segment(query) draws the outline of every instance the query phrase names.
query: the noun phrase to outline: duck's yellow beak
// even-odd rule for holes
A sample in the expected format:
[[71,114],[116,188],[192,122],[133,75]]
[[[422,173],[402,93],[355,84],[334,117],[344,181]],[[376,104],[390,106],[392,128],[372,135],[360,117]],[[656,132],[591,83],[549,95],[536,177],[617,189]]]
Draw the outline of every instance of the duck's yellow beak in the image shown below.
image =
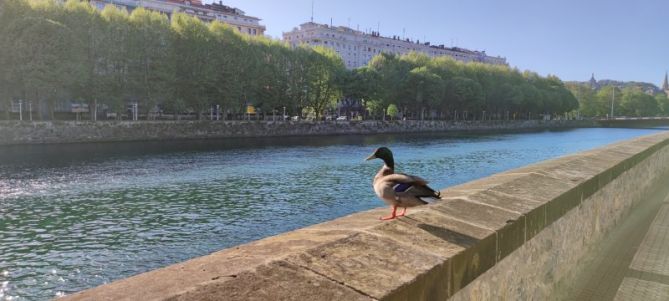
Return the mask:
[[373,154],[371,155],[365,159],[365,161],[369,161],[370,160],[378,158]]

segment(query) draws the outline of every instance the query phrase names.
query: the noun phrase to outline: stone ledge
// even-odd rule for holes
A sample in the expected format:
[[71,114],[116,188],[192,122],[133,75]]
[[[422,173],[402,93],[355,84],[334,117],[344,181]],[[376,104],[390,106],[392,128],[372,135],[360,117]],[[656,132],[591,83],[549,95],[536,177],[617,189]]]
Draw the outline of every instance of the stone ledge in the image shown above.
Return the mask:
[[218,299],[235,300],[367,300],[371,299],[400,300],[444,299],[453,295],[582,202],[622,174],[669,144],[669,134],[665,132],[611,145],[598,149],[543,162],[442,190],[443,201],[411,210],[406,217],[384,223],[377,219],[386,209],[370,210],[232,248],[67,296],[64,300],[214,300]]

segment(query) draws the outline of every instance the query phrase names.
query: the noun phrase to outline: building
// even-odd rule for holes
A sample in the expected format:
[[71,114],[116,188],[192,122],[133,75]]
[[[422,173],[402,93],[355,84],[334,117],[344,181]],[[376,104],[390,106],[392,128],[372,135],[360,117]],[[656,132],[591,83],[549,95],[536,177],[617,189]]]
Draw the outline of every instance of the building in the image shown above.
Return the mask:
[[147,9],[164,13],[170,16],[174,12],[180,12],[195,16],[204,21],[209,22],[216,20],[228,24],[242,33],[253,35],[264,35],[266,27],[260,24],[261,19],[247,15],[242,10],[224,5],[221,2],[209,4],[203,4],[201,0],[89,0],[97,9],[102,10],[107,5],[113,4],[126,9],[130,12],[136,8],[141,7]]
[[443,56],[450,56],[457,60],[468,62],[477,62],[507,65],[506,58],[489,56],[483,51],[475,51],[454,47],[446,47],[442,45],[435,46],[427,42],[422,43],[408,39],[403,39],[398,36],[385,37],[376,32],[367,33],[342,26],[331,26],[311,22],[307,22],[289,32],[283,33],[283,39],[294,47],[303,44],[314,46],[325,46],[333,49],[341,56],[347,68],[352,69],[366,65],[374,56],[380,53],[401,54],[412,52],[420,52],[432,57]]
[[595,90],[599,89],[600,87],[595,77],[593,72],[590,81],[589,79],[589,84],[592,89]]

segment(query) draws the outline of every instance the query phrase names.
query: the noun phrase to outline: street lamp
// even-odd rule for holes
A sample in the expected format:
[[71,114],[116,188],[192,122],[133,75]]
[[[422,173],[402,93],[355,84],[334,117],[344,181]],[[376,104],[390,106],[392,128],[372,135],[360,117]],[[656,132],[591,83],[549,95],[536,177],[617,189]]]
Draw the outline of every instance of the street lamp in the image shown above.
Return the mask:
[[615,87],[614,85],[612,98],[611,105],[611,119],[613,119],[614,115],[614,109],[615,93]]
[[283,106],[283,113],[282,118],[284,122],[286,118],[286,108],[287,107]]
[[22,118],[22,100],[19,100],[19,113],[20,121],[24,120]]

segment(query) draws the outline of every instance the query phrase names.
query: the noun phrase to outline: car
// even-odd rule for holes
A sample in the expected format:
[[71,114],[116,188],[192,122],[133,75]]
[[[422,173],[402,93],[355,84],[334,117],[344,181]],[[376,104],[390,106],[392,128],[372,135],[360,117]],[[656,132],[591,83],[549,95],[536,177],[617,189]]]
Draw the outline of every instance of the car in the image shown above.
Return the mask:
[[348,120],[347,116],[340,116],[335,119],[338,121],[344,121]]

